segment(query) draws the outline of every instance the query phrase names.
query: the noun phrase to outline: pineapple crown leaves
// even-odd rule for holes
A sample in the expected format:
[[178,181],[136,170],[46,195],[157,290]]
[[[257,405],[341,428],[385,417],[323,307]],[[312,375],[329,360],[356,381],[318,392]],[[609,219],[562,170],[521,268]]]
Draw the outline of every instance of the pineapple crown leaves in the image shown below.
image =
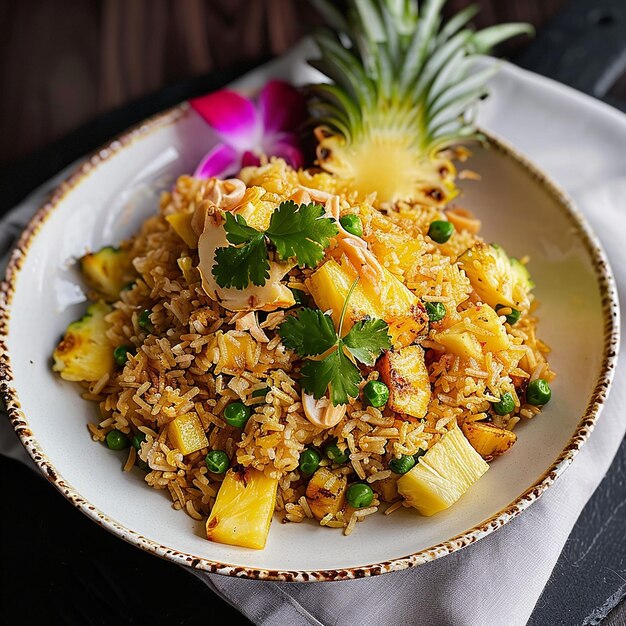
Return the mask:
[[516,23],[498,25],[477,31],[467,25],[477,12],[476,6],[469,6],[442,25],[441,10],[447,0],[426,0],[420,8],[415,0],[350,0],[346,18],[327,0],[311,0],[325,18],[329,27],[317,33],[315,39],[322,57],[309,62],[333,82],[313,86],[312,112],[319,123],[328,125],[343,135],[348,142],[357,141],[367,134],[378,129],[406,134],[414,138],[415,145],[425,153],[436,152],[463,139],[476,137],[473,111],[478,100],[486,94],[486,83],[498,69],[496,64],[476,71],[478,56],[487,53],[497,44],[519,34],[533,34],[531,25]]

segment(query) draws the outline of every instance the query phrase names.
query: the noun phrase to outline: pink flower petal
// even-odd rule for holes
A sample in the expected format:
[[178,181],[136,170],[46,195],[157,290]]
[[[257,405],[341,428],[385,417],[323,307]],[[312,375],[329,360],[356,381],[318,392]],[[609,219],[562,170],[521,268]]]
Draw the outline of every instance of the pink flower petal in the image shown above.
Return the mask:
[[220,177],[220,178],[237,173],[239,166],[239,153],[230,146],[221,143],[216,146],[209,152],[205,155],[198,165],[194,173],[195,177],[201,178]]
[[259,116],[253,103],[248,99],[233,91],[227,90],[221,90],[189,101],[192,108],[212,127],[219,133],[224,142],[241,151],[257,143],[261,132]]
[[306,102],[302,94],[289,84],[278,80],[272,80],[265,85],[259,96],[259,107],[265,134],[283,131],[296,131],[306,118]]
[[299,143],[294,133],[284,133],[279,141],[269,143],[264,146],[266,155],[269,157],[274,156],[282,158],[295,169],[302,167],[304,161],[302,151],[300,150]]
[[261,162],[258,156],[253,152],[246,150],[242,156],[241,161],[241,167],[256,166],[260,166]]

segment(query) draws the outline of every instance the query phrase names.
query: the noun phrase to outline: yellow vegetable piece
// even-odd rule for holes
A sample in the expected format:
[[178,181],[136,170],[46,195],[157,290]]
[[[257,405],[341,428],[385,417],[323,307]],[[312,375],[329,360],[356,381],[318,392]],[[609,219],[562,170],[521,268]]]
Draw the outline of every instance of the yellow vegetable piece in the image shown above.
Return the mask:
[[198,246],[198,236],[193,229],[191,223],[192,223],[193,213],[175,213],[166,216],[165,219],[172,227],[176,233],[185,243],[190,248],[195,250]]
[[322,467],[315,472],[309,481],[306,491],[306,499],[312,512],[316,519],[320,520],[329,513],[334,516],[343,506],[347,487],[347,480],[345,475],[333,472],[326,468]]
[[108,341],[105,334],[109,327],[104,318],[112,309],[102,301],[89,306],[85,315],[80,319],[69,325],[62,340],[56,348],[53,354],[54,363],[53,370],[60,373],[62,378],[69,381],[97,381],[105,374],[114,370],[115,366],[113,355],[113,348]]
[[389,398],[387,406],[396,412],[420,418],[425,416],[431,396],[431,390],[428,372],[424,360],[424,351],[420,346],[412,345],[396,351],[388,351],[378,360],[377,367],[383,380],[389,389]]
[[[385,279],[383,284],[379,284],[379,294],[362,280],[357,284],[348,303],[342,329],[347,333],[354,323],[368,316],[383,319],[389,324],[389,334],[395,348],[411,344],[426,325],[427,316],[419,299],[399,280],[388,270],[384,270]],[[347,263],[340,264],[331,258],[315,272],[305,283],[320,310],[329,311],[337,328],[341,311],[349,291],[357,276],[353,268]]]
[[406,501],[423,515],[430,516],[451,507],[490,467],[475,450],[464,436],[459,427],[455,427],[449,431],[421,457],[415,467],[397,481],[398,491]]
[[210,541],[257,549],[264,549],[275,506],[278,480],[268,477],[262,472],[256,469],[239,467],[228,471],[221,485],[216,500],[206,524],[207,537]]
[[250,335],[246,334],[239,336],[234,335],[231,330],[225,333],[219,330],[216,334],[216,339],[213,345],[219,348],[216,364],[216,374],[223,372],[237,374],[245,371],[249,371],[257,373],[267,370],[270,365],[259,362],[259,355],[257,352],[258,344]]
[[510,342],[507,333],[498,315],[489,305],[482,304],[471,307],[462,313],[462,319],[450,327],[439,333],[435,337],[437,341],[446,347],[448,351],[458,356],[467,358],[471,357],[477,360],[482,359],[483,351],[493,352],[508,349]]
[[179,450],[184,455],[186,455],[206,447],[208,447],[208,441],[200,420],[198,416],[195,412],[190,412],[176,418],[169,424],[168,435],[169,439],[173,446]]
[[107,301],[112,302],[119,299],[120,292],[134,277],[135,273],[127,251],[123,249],[107,246],[95,253],[88,253],[80,259],[79,264],[88,285],[94,289],[100,297]]
[[484,458],[489,459],[495,456],[499,456],[509,450],[517,440],[517,436],[514,432],[479,421],[471,422],[466,421],[461,428],[463,432],[474,449]]

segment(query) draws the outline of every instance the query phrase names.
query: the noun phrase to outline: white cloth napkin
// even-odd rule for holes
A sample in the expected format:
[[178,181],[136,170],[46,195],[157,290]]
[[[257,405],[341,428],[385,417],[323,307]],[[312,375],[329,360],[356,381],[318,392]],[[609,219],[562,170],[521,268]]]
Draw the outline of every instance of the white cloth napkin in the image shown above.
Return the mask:
[[[608,469],[626,429],[626,413],[621,409],[626,401],[626,358],[616,372],[613,390],[594,433],[564,475],[533,506],[496,533],[459,552],[411,570],[355,581],[315,584],[292,584],[243,580],[191,571],[256,624],[275,626],[307,624],[376,626],[415,625],[525,625],[548,579],[565,542],[580,513]],[[505,63],[493,83],[492,96],[482,108],[479,123],[510,141],[546,170],[569,192],[599,235],[616,272],[619,291],[623,300],[626,295],[626,212],[620,208],[626,195],[626,160],[621,149],[626,143],[626,117],[592,100],[545,79],[539,78]],[[307,43],[285,57],[239,81],[239,86],[253,88],[270,76],[286,78],[301,84],[314,76],[302,61],[311,52]],[[5,253],[17,233],[67,171],[32,194],[0,223],[0,253]],[[30,462],[6,420],[0,419],[0,453]]]

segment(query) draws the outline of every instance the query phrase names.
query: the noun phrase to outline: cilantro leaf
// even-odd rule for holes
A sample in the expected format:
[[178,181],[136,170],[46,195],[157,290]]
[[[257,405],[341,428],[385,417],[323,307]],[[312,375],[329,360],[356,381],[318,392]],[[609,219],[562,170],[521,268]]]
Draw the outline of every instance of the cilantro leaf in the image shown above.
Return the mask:
[[353,364],[340,347],[320,361],[306,360],[302,367],[300,383],[307,393],[311,393],[317,400],[325,395],[327,388],[330,388],[330,399],[334,406],[348,403],[350,397],[357,397],[359,392],[359,383],[361,379],[361,374],[357,366]]
[[321,205],[313,203],[299,206],[292,200],[282,202],[276,211],[272,214],[269,227],[265,233],[276,247],[277,253],[281,260],[295,258],[300,266],[315,267],[324,255],[324,250],[330,245],[330,237],[337,235],[338,231],[337,225],[333,219],[324,217],[324,209]]
[[321,311],[308,308],[302,308],[297,315],[288,317],[278,329],[278,333],[281,337],[284,345],[288,348],[295,350],[299,356],[309,356],[322,354],[337,343],[337,336],[332,319]]
[[359,361],[367,365],[372,366],[382,351],[391,348],[391,342],[388,333],[388,325],[384,320],[378,319],[365,319],[354,324],[347,335],[343,338],[342,342],[351,354]]
[[238,289],[245,289],[251,281],[254,285],[263,286],[269,277],[269,264],[265,239],[262,233],[258,233],[247,243],[240,247],[226,247],[218,248],[215,253],[215,262],[212,271],[218,285],[224,288],[234,287]]
[[248,243],[259,235],[259,231],[248,225],[244,215],[234,215],[228,211],[224,213],[225,221],[224,226],[226,233],[227,239],[230,243],[235,245]]

